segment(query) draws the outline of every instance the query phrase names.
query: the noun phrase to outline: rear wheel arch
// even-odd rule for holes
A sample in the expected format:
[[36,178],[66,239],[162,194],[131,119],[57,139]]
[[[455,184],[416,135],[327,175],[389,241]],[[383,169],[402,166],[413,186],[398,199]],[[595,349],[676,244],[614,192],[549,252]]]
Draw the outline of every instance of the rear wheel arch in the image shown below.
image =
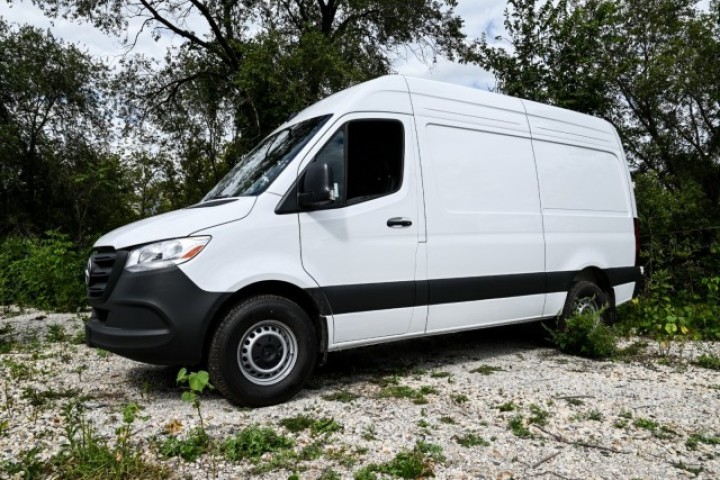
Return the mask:
[[576,274],[568,287],[568,291],[576,284],[581,281],[585,281],[593,283],[599,287],[603,291],[610,301],[610,307],[614,309],[615,305],[615,300],[614,289],[606,273],[602,269],[592,266],[594,267],[587,267]]

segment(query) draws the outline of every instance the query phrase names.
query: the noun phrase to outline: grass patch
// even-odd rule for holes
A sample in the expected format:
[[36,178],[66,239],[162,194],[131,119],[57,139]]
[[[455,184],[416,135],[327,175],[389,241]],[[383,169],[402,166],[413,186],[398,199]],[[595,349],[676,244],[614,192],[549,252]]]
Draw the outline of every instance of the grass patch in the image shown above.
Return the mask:
[[454,394],[449,398],[455,403],[460,405],[465,403],[469,401],[469,397],[463,394]]
[[518,437],[527,438],[532,437],[532,433],[530,431],[525,425],[524,420],[522,415],[517,415],[510,419],[508,424],[508,428],[514,435]]
[[694,361],[693,364],[700,367],[711,370],[720,371],[720,357],[710,354],[703,354]]
[[480,366],[469,371],[469,373],[475,373],[487,376],[500,371],[504,371],[502,368],[484,364]]
[[183,439],[173,436],[166,439],[160,446],[159,451],[163,456],[168,458],[175,457],[180,457],[189,462],[193,462],[202,455],[207,452],[210,445],[210,440],[206,432],[201,428],[195,428],[189,433],[187,437]]
[[464,447],[468,448],[476,446],[489,446],[490,443],[478,435],[474,433],[468,433],[462,436],[453,436],[452,438],[460,445]]
[[376,480],[379,478],[378,473],[382,476],[387,475],[394,477],[406,479],[413,479],[434,477],[434,469],[435,465],[445,462],[445,458],[442,454],[442,449],[440,446],[428,443],[422,441],[418,441],[412,450],[404,450],[400,452],[391,460],[382,464],[371,464],[364,467],[355,474],[355,480]]
[[291,432],[296,433],[309,429],[313,436],[322,435],[328,435],[343,430],[343,426],[335,421],[333,418],[315,418],[305,415],[297,415],[297,416],[284,419],[280,421],[280,425],[284,427]]
[[452,376],[453,375],[449,372],[443,371],[432,371],[430,375],[431,378],[447,378]]
[[230,461],[239,461],[244,459],[257,460],[263,455],[267,453],[275,453],[290,449],[294,446],[294,442],[290,439],[277,433],[271,428],[254,425],[244,429],[233,437],[226,440],[223,444],[222,449],[226,459]]
[[379,398],[403,398],[412,400],[416,404],[424,404],[429,403],[425,395],[434,395],[438,394],[438,390],[436,388],[429,386],[423,386],[418,389],[416,389],[406,385],[394,385],[390,384],[382,388],[379,394]]
[[698,475],[704,471],[704,467],[701,466],[697,467],[692,467],[685,464],[681,461],[677,462],[672,462],[671,465],[675,468],[686,471],[693,474],[697,476]]
[[511,401],[501,404],[496,407],[500,412],[507,412],[514,411],[518,409],[518,405],[517,405],[512,401]]
[[327,395],[321,397],[325,400],[330,401],[335,401],[343,403],[350,403],[361,397],[360,396],[349,391],[345,390],[340,390]]
[[23,389],[22,398],[28,400],[31,405],[37,408],[43,407],[49,403],[61,399],[76,398],[79,394],[81,390],[74,389],[70,389],[62,391],[47,390],[43,391],[38,390],[31,387],[27,387]]
[[548,424],[548,418],[550,417],[550,413],[542,408],[535,404],[531,404],[529,408],[532,415],[528,418],[529,423],[541,426],[544,426]]
[[84,480],[105,479],[167,479],[170,473],[163,467],[146,462],[143,457],[144,449],[129,442],[132,433],[131,426],[138,408],[136,404],[128,404],[123,413],[123,425],[117,429],[115,445],[111,447],[96,431],[94,427],[82,416],[81,406],[77,404],[70,404],[64,408],[65,426],[65,436],[67,443],[63,445],[62,450],[48,462],[52,478]]
[[453,417],[447,416],[443,416],[439,418],[439,420],[440,422],[446,424],[455,425],[458,423],[457,422]]
[[699,444],[704,444],[716,446],[716,445],[720,445],[720,436],[716,435],[712,436],[708,436],[701,434],[695,433],[690,435],[690,436],[686,442],[686,446],[691,450],[696,450]]

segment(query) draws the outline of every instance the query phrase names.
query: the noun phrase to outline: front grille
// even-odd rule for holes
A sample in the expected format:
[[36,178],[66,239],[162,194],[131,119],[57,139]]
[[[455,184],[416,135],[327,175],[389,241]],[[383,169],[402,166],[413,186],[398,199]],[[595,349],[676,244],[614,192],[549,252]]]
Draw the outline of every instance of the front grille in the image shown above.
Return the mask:
[[87,293],[90,300],[102,298],[106,292],[111,281],[114,266],[115,266],[118,254],[114,249],[99,249],[91,255],[88,263],[87,282]]

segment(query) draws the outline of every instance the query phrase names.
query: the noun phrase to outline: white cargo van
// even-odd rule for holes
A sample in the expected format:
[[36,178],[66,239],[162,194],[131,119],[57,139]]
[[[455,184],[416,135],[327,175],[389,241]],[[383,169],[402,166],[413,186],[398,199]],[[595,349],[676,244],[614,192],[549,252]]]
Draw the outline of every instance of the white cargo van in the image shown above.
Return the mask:
[[631,179],[618,135],[609,123],[586,115],[497,94],[402,76],[387,76],[344,90],[304,110],[265,139],[196,205],[124,226],[98,239],[87,269],[88,293],[93,315],[87,326],[87,343],[142,362],[177,365],[207,363],[214,384],[229,400],[258,407],[283,401],[296,394],[326,352],[376,343],[567,315],[575,311],[606,308],[605,317],[612,316],[614,306],[631,299],[638,279],[636,213]]

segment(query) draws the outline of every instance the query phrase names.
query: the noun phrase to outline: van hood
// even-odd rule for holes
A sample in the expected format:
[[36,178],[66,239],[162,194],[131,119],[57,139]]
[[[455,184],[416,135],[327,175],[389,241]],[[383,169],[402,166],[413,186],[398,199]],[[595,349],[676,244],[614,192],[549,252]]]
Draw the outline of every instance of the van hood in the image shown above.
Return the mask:
[[182,209],[144,219],[124,226],[107,233],[95,242],[95,247],[111,247],[118,249],[174,238],[186,237],[198,231],[244,218],[251,212],[257,197],[239,197],[235,199],[226,199],[198,204]]

